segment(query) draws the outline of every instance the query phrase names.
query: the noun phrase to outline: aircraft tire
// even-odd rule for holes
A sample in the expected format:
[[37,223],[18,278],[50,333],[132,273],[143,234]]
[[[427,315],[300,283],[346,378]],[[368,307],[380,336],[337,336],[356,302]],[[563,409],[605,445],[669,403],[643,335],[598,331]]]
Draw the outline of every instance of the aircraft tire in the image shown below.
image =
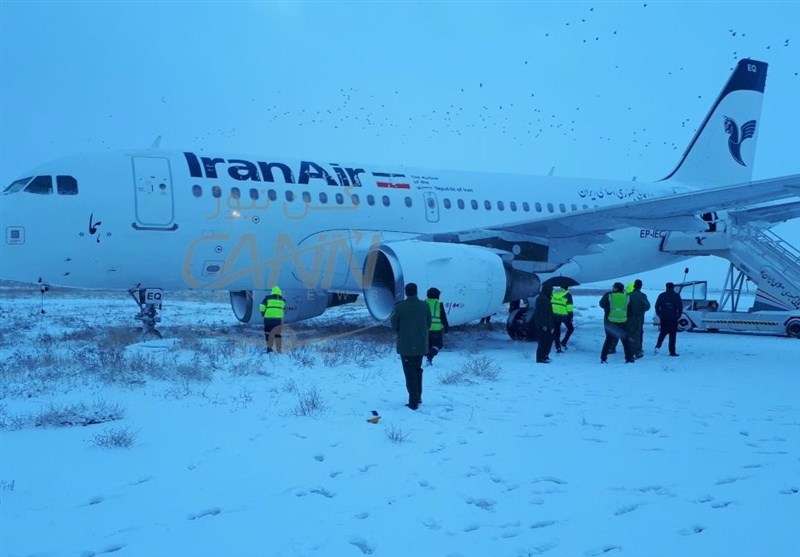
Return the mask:
[[528,311],[529,308],[523,307],[510,312],[506,322],[508,336],[513,340],[518,341],[526,341],[533,340],[531,336],[533,332],[533,328],[531,323],[532,313]]
[[786,325],[786,334],[791,338],[800,338],[800,319],[794,318],[788,321]]

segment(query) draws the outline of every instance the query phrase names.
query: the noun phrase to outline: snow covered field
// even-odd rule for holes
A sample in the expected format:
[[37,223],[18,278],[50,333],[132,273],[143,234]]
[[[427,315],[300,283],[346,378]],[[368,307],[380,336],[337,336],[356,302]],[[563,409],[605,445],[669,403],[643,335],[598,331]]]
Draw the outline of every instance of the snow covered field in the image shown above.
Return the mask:
[[[132,328],[135,306],[122,292],[93,297],[72,293],[47,293],[42,307],[37,291],[7,289],[0,292],[0,438],[0,553],[4,556],[86,556],[110,553],[121,556],[364,556],[595,556],[787,556],[800,554],[800,342],[782,337],[679,333],[679,359],[651,353],[656,331],[645,330],[645,358],[625,366],[621,353],[611,355],[607,367],[599,364],[603,322],[596,295],[576,295],[576,330],[569,353],[555,355],[551,365],[534,364],[534,344],[509,342],[500,322],[491,332],[473,325],[455,328],[446,338],[446,349],[425,372],[423,404],[418,412],[407,410],[403,377],[391,330],[372,324],[362,306],[335,308],[321,318],[296,326],[298,347],[290,354],[266,356],[260,330],[237,324],[224,297],[198,294],[168,299],[162,314],[164,341],[141,343]],[[376,425],[366,421],[373,409],[383,417]]]

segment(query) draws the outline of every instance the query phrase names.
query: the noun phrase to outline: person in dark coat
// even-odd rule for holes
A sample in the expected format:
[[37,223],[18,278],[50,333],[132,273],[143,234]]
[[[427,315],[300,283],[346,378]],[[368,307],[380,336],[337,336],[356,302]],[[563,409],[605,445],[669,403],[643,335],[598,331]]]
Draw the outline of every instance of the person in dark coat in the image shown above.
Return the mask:
[[655,310],[660,322],[660,330],[654,352],[658,353],[666,336],[669,336],[668,347],[670,356],[676,356],[680,355],[676,351],[676,341],[678,321],[682,313],[683,307],[683,303],[679,294],[674,289],[674,283],[668,281],[665,286],[665,291],[658,295],[655,306]]
[[391,323],[394,330],[398,332],[397,341],[397,352],[401,358],[408,394],[408,407],[415,411],[421,403],[422,385],[422,359],[428,350],[429,340],[428,335],[432,320],[428,305],[417,297],[418,292],[416,283],[408,283],[405,287],[406,300],[397,303],[391,318]]
[[619,339],[623,346],[626,364],[635,362],[631,349],[627,327],[629,303],[629,296],[624,290],[624,285],[620,282],[615,282],[610,292],[605,292],[598,305],[604,310],[604,327],[606,335],[601,352],[601,363],[607,363],[607,357],[613,344]]
[[554,317],[551,299],[552,293],[552,286],[547,285],[542,287],[540,292],[535,301],[533,319],[536,331],[537,344],[536,363],[551,363],[549,356],[553,342],[554,329],[555,329]]
[[633,288],[629,295],[628,318],[628,327],[629,341],[631,345],[631,351],[636,359],[643,357],[642,345],[643,343],[643,330],[645,318],[645,313],[649,310],[651,306],[646,294],[641,291],[643,283],[640,279],[636,279],[633,284]]
[[437,288],[433,287],[428,289],[427,294],[426,304],[428,304],[432,320],[428,335],[429,338],[428,349],[426,356],[428,366],[432,364],[433,359],[443,347],[443,334],[449,332],[449,324],[444,306],[440,299],[441,291]]

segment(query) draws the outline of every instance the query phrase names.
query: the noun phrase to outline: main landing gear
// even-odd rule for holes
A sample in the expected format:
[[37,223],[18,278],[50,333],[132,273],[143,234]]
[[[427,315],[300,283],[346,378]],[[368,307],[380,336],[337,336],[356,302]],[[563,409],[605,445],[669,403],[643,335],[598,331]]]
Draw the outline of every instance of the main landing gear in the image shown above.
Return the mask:
[[146,289],[140,288],[138,286],[127,291],[136,302],[139,308],[139,313],[133,317],[141,321],[142,325],[142,339],[155,338],[163,338],[161,334],[155,327],[161,320],[157,313],[162,307],[163,291],[159,289]]

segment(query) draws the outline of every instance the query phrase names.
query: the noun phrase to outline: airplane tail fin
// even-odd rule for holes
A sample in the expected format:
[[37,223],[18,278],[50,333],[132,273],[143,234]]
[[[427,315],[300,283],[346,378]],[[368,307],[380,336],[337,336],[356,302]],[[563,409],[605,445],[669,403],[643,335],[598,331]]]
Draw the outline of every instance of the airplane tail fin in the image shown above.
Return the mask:
[[738,63],[731,76],[673,171],[663,179],[698,186],[713,187],[752,181],[752,172],[768,64],[764,62],[743,58]]

